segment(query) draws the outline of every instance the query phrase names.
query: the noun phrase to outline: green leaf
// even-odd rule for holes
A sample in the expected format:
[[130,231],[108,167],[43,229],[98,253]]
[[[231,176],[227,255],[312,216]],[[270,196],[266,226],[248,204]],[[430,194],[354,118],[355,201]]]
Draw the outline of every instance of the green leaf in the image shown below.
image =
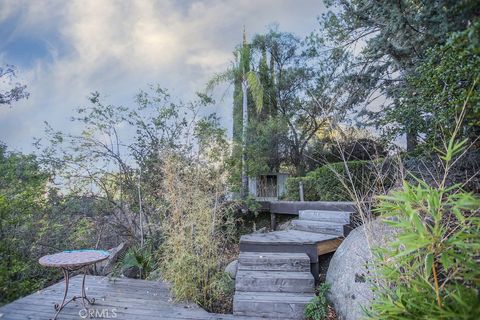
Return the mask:
[[412,221],[415,227],[422,237],[426,232],[426,231],[425,227],[417,213],[413,213],[411,216],[410,220]]
[[247,81],[249,89],[254,99],[255,104],[258,111],[261,111],[263,108],[263,87],[256,73],[252,71],[251,71],[247,73]]
[[453,262],[452,259],[449,258],[447,252],[444,252],[440,257],[440,262],[445,270],[448,270],[451,266]]
[[428,253],[425,257],[425,267],[424,272],[425,278],[428,280],[430,278],[432,271],[433,259],[433,255],[432,253]]

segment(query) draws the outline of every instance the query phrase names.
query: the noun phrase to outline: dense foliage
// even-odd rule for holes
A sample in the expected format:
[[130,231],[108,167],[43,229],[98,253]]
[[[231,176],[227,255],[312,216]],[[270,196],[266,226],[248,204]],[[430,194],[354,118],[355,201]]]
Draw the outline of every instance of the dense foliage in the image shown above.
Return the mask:
[[[380,159],[376,161],[368,161],[362,160],[332,163],[324,165],[317,169],[308,173],[305,177],[288,178],[286,184],[286,191],[285,198],[288,200],[299,200],[299,184],[303,183],[305,201],[353,201],[353,193],[362,195],[373,192],[379,175],[388,176],[391,169],[389,164]],[[390,185],[393,183],[393,177],[389,179],[385,178],[384,181]]]
[[[411,0],[391,1],[351,0],[330,0],[325,2],[333,9],[320,18],[321,30],[326,32],[326,39],[332,46],[346,48],[355,52],[355,69],[344,80],[350,88],[350,98],[359,106],[363,107],[360,115],[366,116],[367,120],[382,130],[386,129],[383,119],[389,110],[396,115],[395,122],[407,136],[407,150],[412,151],[416,147],[419,134],[415,127],[415,119],[419,114],[414,111],[408,114],[393,110],[403,106],[402,97],[405,91],[410,93],[414,91],[405,80],[414,73],[419,64],[428,60],[427,53],[432,47],[445,44],[451,32],[462,31],[479,16],[480,8],[476,0],[455,1],[445,0],[431,2]],[[464,61],[457,57],[457,65],[463,65]],[[429,80],[421,86],[428,86]]]
[[42,169],[38,159],[33,155],[25,155],[15,152],[8,151],[4,145],[0,145],[0,299],[0,304],[8,302],[41,288],[53,280],[59,279],[60,273],[56,270],[43,268],[38,264],[38,260],[42,255],[65,249],[95,247],[95,242],[100,239],[103,231],[95,224],[92,216],[94,211],[90,201],[75,196],[61,197],[55,189],[48,186],[51,175]]
[[45,187],[49,176],[41,171],[35,157],[8,152],[5,146],[0,145],[0,237],[3,241],[0,241],[0,303],[14,299],[34,289],[41,287],[43,283],[35,281],[41,272],[36,265],[35,257],[31,255],[38,241],[37,237],[38,233],[31,230],[39,230],[38,224],[42,221],[46,200]]
[[[38,258],[45,254],[67,249],[92,248],[109,249],[124,241],[133,246],[121,256],[120,265],[114,270],[136,277],[146,278],[159,267],[167,279],[171,280],[177,297],[195,300],[207,308],[223,308],[215,299],[223,299],[221,289],[227,286],[221,274],[229,242],[223,238],[233,221],[223,219],[226,186],[218,181],[225,181],[225,159],[230,147],[224,137],[225,130],[218,126],[218,118],[213,114],[198,118],[199,110],[212,103],[208,97],[200,95],[196,101],[186,104],[173,101],[164,89],[152,87],[147,91],[140,92],[136,98],[136,107],[122,107],[106,104],[99,93],[92,94],[89,105],[79,108],[72,120],[82,127],[80,134],[57,131],[47,125],[46,132],[50,140],[35,142],[41,153],[38,157],[9,152],[2,145],[0,163],[1,262],[2,302],[7,302],[43,286],[57,277],[57,272],[46,273],[44,268],[38,265]],[[198,268],[190,270],[202,272],[189,277],[177,266],[190,263],[194,257]],[[177,221],[188,222],[186,228],[195,227],[190,233],[179,232]],[[198,193],[191,193],[191,177],[196,179]],[[123,139],[125,132],[134,132],[133,139]],[[202,229],[197,217],[202,213],[206,217],[199,219],[206,223]],[[179,250],[189,254],[191,259],[177,255]],[[184,236],[179,243],[175,242],[179,235]],[[209,197],[213,189],[216,198]],[[172,244],[185,244],[180,248]],[[215,175],[224,180],[214,180]],[[209,237],[214,229],[214,239]]]
[[[140,278],[161,276],[172,283],[172,290],[177,299],[190,299],[212,311],[228,311],[232,302],[233,280],[221,270],[235,255],[240,231],[238,217],[234,217],[235,203],[227,201],[231,191],[243,191],[245,211],[255,211],[259,204],[247,195],[248,177],[268,172],[287,171],[295,176],[287,180],[285,199],[300,200],[299,184],[303,183],[304,201],[356,201],[360,217],[368,221],[373,204],[384,219],[399,230],[398,239],[376,254],[376,297],[367,315],[382,319],[471,319],[480,313],[479,292],[480,221],[478,197],[463,190],[479,191],[475,179],[478,157],[462,164],[458,157],[478,152],[480,128],[480,7],[477,1],[416,1],[326,0],[333,9],[319,19],[321,30],[303,39],[274,27],[247,42],[246,35],[234,52],[232,67],[212,79],[209,88],[226,81],[233,84],[233,136],[230,144],[217,116],[206,109],[215,103],[209,95],[201,94],[188,104],[172,98],[165,89],[153,86],[137,95],[133,106],[110,106],[99,93],[92,93],[89,105],[79,108],[71,121],[80,131],[60,132],[46,124],[47,141],[36,140],[38,155],[26,155],[0,147],[0,305],[31,292],[58,278],[58,272],[41,268],[37,262],[41,255],[71,248],[110,248],[124,241],[132,244],[118,267],[121,273],[134,268]],[[28,97],[25,86],[13,82],[16,69],[9,66],[0,69],[0,84],[7,84],[8,90],[0,93],[0,106]],[[319,295],[305,308],[306,318],[323,319],[327,313],[326,286],[321,286]],[[374,202],[375,195],[386,194],[409,164],[423,174],[405,178],[404,186]],[[408,154],[394,165],[394,141],[405,134]],[[372,134],[363,134],[357,125],[375,125],[387,143],[381,144]],[[432,155],[440,145],[448,145],[441,164]],[[448,180],[456,163],[456,179]],[[426,164],[426,154],[432,157],[432,166]],[[453,137],[460,137],[464,142],[455,145]]]
[[163,186],[167,207],[162,229],[164,234],[165,240],[160,247],[161,257],[160,269],[164,278],[172,283],[172,291],[177,299],[183,299],[192,300],[209,310],[214,309],[217,300],[225,293],[221,290],[224,279],[222,275],[222,267],[228,262],[229,246],[234,238],[234,230],[235,226],[231,208],[222,201],[225,191],[226,176],[224,166],[214,162],[197,161],[193,159],[180,157],[176,155],[168,155],[165,160]]
[[475,140],[480,133],[480,78],[478,74],[480,67],[480,21],[477,21],[465,30],[454,34],[447,40],[446,44],[428,49],[424,60],[407,79],[407,85],[401,92],[401,103],[396,109],[388,109],[381,123],[387,128],[391,139],[406,131],[403,127],[398,125],[398,120],[407,116],[410,120],[410,127],[416,132],[422,135],[425,142],[423,148],[427,150],[441,146],[444,138],[449,139],[454,130],[461,111],[465,108],[466,113],[462,124],[461,137]]
[[[477,265],[480,254],[480,199],[472,194],[463,192],[458,184],[447,188],[444,179],[437,187],[433,187],[420,180],[415,184],[404,183],[403,188],[380,198],[377,210],[388,224],[396,228],[398,232],[395,240],[385,248],[378,250],[375,265],[378,278],[376,284],[376,297],[368,314],[375,319],[476,319],[480,311],[480,304],[478,288],[480,284],[480,270]],[[461,144],[453,144],[450,139],[449,149],[443,157],[447,173],[451,164],[462,150]]]
[[[325,128],[332,118],[341,119],[351,105],[344,91],[337,85],[336,78],[348,71],[349,66],[346,59],[346,53],[340,49],[324,51],[318,37],[300,38],[292,33],[279,31],[278,27],[274,27],[264,34],[257,34],[248,45],[251,51],[248,71],[255,72],[263,90],[263,101],[261,110],[251,103],[247,106],[249,116],[248,123],[242,118],[243,104],[240,98],[244,96],[240,81],[235,82],[233,110],[233,149],[231,163],[233,177],[237,177],[246,166],[249,176],[267,172],[279,172],[283,167],[302,176],[306,171],[306,154],[310,143],[320,129]],[[242,157],[240,150],[237,146],[245,142],[246,162]],[[245,138],[243,130],[247,124],[248,130]]]
[[327,296],[329,289],[329,285],[326,283],[322,283],[318,288],[318,292],[316,296],[305,306],[304,314],[307,320],[322,320],[327,319],[328,311],[328,303]]

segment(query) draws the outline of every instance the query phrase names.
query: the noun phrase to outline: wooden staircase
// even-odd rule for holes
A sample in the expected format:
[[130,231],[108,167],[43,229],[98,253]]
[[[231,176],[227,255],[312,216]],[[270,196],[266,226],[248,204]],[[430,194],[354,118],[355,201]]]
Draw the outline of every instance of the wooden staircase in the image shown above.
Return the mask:
[[319,269],[319,256],[336,250],[350,230],[350,217],[353,212],[343,211],[311,210],[304,210],[299,212],[299,219],[292,221],[292,230],[277,231],[261,234],[250,234],[242,236],[240,240],[240,253],[236,281],[233,311],[235,315],[273,318],[302,319],[304,307],[314,296],[315,285],[318,281]]

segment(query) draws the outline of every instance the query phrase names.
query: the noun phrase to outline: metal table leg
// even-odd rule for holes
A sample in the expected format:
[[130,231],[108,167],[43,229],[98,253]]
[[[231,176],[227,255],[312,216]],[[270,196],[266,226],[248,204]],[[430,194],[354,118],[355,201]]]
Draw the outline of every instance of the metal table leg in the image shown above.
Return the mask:
[[85,281],[87,273],[87,267],[84,267],[84,274],[82,282],[81,296],[83,305],[86,310],[87,308],[85,301],[89,302],[87,303],[91,305],[92,305],[95,303],[95,299],[93,298],[89,299],[86,295],[85,286]]
[[65,303],[65,301],[67,296],[69,285],[69,273],[67,269],[62,268],[63,276],[64,274],[65,284],[65,290],[63,299],[61,304],[59,305],[57,302],[54,306],[54,309],[57,311],[53,319],[54,320],[56,319],[59,313],[64,307],[69,302]]
[[52,320],[56,320],[61,310],[70,302],[80,298],[82,299],[82,303],[85,309],[88,309],[86,302],[90,305],[92,305],[96,302],[94,298],[89,299],[86,295],[85,286],[85,281],[87,273],[87,266],[83,267],[84,271],[83,279],[82,281],[81,296],[75,296],[70,299],[67,302],[66,299],[68,293],[69,285],[70,273],[79,269],[71,270],[65,268],[61,268],[63,273],[65,281],[65,290],[63,299],[61,304],[55,303],[54,307],[56,311],[55,315]]

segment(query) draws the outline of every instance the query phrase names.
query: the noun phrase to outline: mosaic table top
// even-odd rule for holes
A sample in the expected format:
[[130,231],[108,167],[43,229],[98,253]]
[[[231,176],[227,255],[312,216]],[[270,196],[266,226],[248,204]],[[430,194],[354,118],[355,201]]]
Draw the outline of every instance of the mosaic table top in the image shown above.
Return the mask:
[[50,255],[43,256],[39,259],[39,263],[44,266],[52,267],[67,268],[77,268],[88,265],[93,264],[106,259],[109,257],[109,252],[102,250],[73,250],[69,251],[65,251]]

